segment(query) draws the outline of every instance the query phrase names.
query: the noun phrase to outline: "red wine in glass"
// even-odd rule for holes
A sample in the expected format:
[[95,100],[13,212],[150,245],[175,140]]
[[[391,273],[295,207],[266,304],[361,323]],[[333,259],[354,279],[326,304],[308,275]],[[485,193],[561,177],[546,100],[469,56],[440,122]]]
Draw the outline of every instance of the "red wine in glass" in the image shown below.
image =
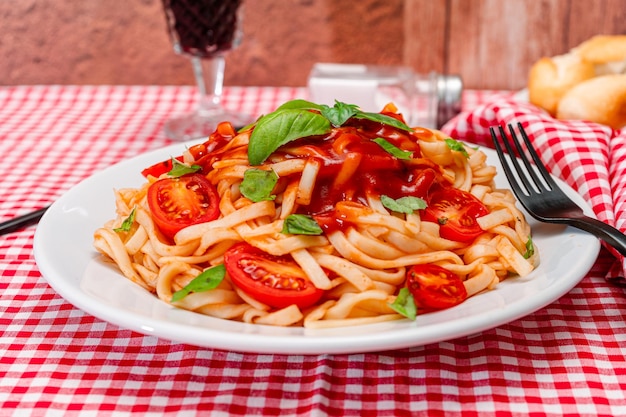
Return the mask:
[[170,36],[176,53],[190,57],[193,66],[195,79],[201,96],[199,106],[195,112],[168,120],[165,126],[166,136],[176,140],[188,140],[208,137],[214,130],[219,122],[228,121],[237,127],[249,124],[252,120],[249,116],[224,109],[221,105],[221,100],[225,65],[224,54],[237,46],[241,40],[241,14],[243,0],[162,0],[163,7]]

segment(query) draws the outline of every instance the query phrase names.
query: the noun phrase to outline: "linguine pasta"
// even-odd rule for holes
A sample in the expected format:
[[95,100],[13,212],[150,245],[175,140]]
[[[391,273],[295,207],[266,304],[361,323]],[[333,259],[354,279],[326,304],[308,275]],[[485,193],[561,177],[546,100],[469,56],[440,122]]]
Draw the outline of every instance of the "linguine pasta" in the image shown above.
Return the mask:
[[[94,247],[118,266],[124,276],[174,306],[215,317],[259,324],[320,328],[366,324],[404,318],[393,305],[402,288],[406,287],[407,271],[415,265],[435,264],[459,276],[469,296],[494,288],[509,275],[527,276],[538,262],[538,255],[532,246],[530,229],[509,190],[494,189],[495,168],[486,164],[486,155],[478,149],[463,145],[438,131],[421,128],[405,130],[358,112],[342,122],[332,122],[326,133],[284,140],[253,165],[250,161],[256,128],[261,132],[261,121],[236,133],[228,123],[223,123],[206,142],[189,148],[178,160],[182,166],[194,168],[215,187],[219,200],[219,216],[212,220],[189,225],[168,238],[157,224],[148,199],[149,188],[160,179],[169,178],[172,172],[148,176],[144,185],[136,189],[115,190],[116,217],[94,232]],[[259,300],[234,283],[228,270],[213,288],[194,290],[190,283],[206,270],[222,266],[235,246],[244,242],[272,258],[289,260],[290,274],[314,286],[322,296],[311,305],[299,307],[295,304],[276,307]],[[481,233],[467,242],[441,236],[445,222],[425,218],[425,208],[406,209],[406,202],[427,201],[436,188],[453,188],[469,193],[486,207],[487,213],[476,218]],[[275,173],[275,183],[268,198],[250,198],[249,186],[258,183],[246,175]],[[320,229],[316,232],[289,231],[285,224],[297,218],[301,215]],[[380,114],[401,122],[403,117],[389,104]],[[312,105],[304,110],[318,116],[319,108]],[[401,199],[404,188],[411,200]],[[427,170],[426,180],[415,179]]]

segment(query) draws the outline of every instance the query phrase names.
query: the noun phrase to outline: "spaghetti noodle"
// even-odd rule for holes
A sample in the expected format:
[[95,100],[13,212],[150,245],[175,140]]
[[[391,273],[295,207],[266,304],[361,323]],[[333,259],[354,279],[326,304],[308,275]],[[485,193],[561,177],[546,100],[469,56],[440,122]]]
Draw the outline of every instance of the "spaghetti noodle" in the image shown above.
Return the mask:
[[364,113],[355,106],[338,103],[332,108],[298,100],[287,104],[238,132],[226,121],[205,142],[188,148],[182,155],[144,170],[147,180],[141,188],[115,190],[117,216],[94,232],[94,247],[115,263],[123,275],[173,306],[220,318],[278,326],[335,327],[401,319],[417,306],[418,311],[442,308],[449,304],[428,305],[430,287],[417,285],[414,279],[458,279],[460,285],[440,288],[439,299],[462,293],[451,305],[494,286],[511,274],[528,275],[538,262],[528,225],[509,191],[494,188],[495,168],[486,164],[486,155],[433,129],[408,128],[392,103],[379,113]]

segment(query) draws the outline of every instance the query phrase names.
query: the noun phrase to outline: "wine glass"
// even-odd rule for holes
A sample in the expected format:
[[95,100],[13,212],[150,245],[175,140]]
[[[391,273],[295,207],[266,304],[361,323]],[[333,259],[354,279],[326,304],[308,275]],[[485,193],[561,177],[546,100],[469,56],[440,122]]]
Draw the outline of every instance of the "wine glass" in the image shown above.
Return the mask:
[[215,131],[217,124],[223,121],[229,121],[236,127],[244,126],[253,121],[250,116],[222,108],[221,102],[225,64],[224,54],[240,44],[242,32],[240,26],[243,0],[162,0],[169,33],[176,53],[190,57],[194,75],[201,97],[195,112],[168,120],[165,125],[165,132],[168,137],[175,140],[188,140],[206,137]]

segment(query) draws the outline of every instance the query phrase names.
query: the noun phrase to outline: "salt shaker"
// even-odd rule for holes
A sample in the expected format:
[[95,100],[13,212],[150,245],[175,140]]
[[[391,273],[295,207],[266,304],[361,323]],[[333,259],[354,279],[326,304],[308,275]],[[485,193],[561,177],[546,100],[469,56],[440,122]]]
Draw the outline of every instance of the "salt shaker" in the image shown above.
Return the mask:
[[386,66],[351,64],[318,63],[314,65],[309,75],[308,84],[310,99],[316,103],[332,105],[337,101],[358,105],[363,111],[378,112],[389,102],[393,102],[404,116],[409,125],[431,128],[439,128],[461,111],[462,79],[457,75],[446,75],[433,72],[426,74],[415,73],[411,68],[399,66]]

